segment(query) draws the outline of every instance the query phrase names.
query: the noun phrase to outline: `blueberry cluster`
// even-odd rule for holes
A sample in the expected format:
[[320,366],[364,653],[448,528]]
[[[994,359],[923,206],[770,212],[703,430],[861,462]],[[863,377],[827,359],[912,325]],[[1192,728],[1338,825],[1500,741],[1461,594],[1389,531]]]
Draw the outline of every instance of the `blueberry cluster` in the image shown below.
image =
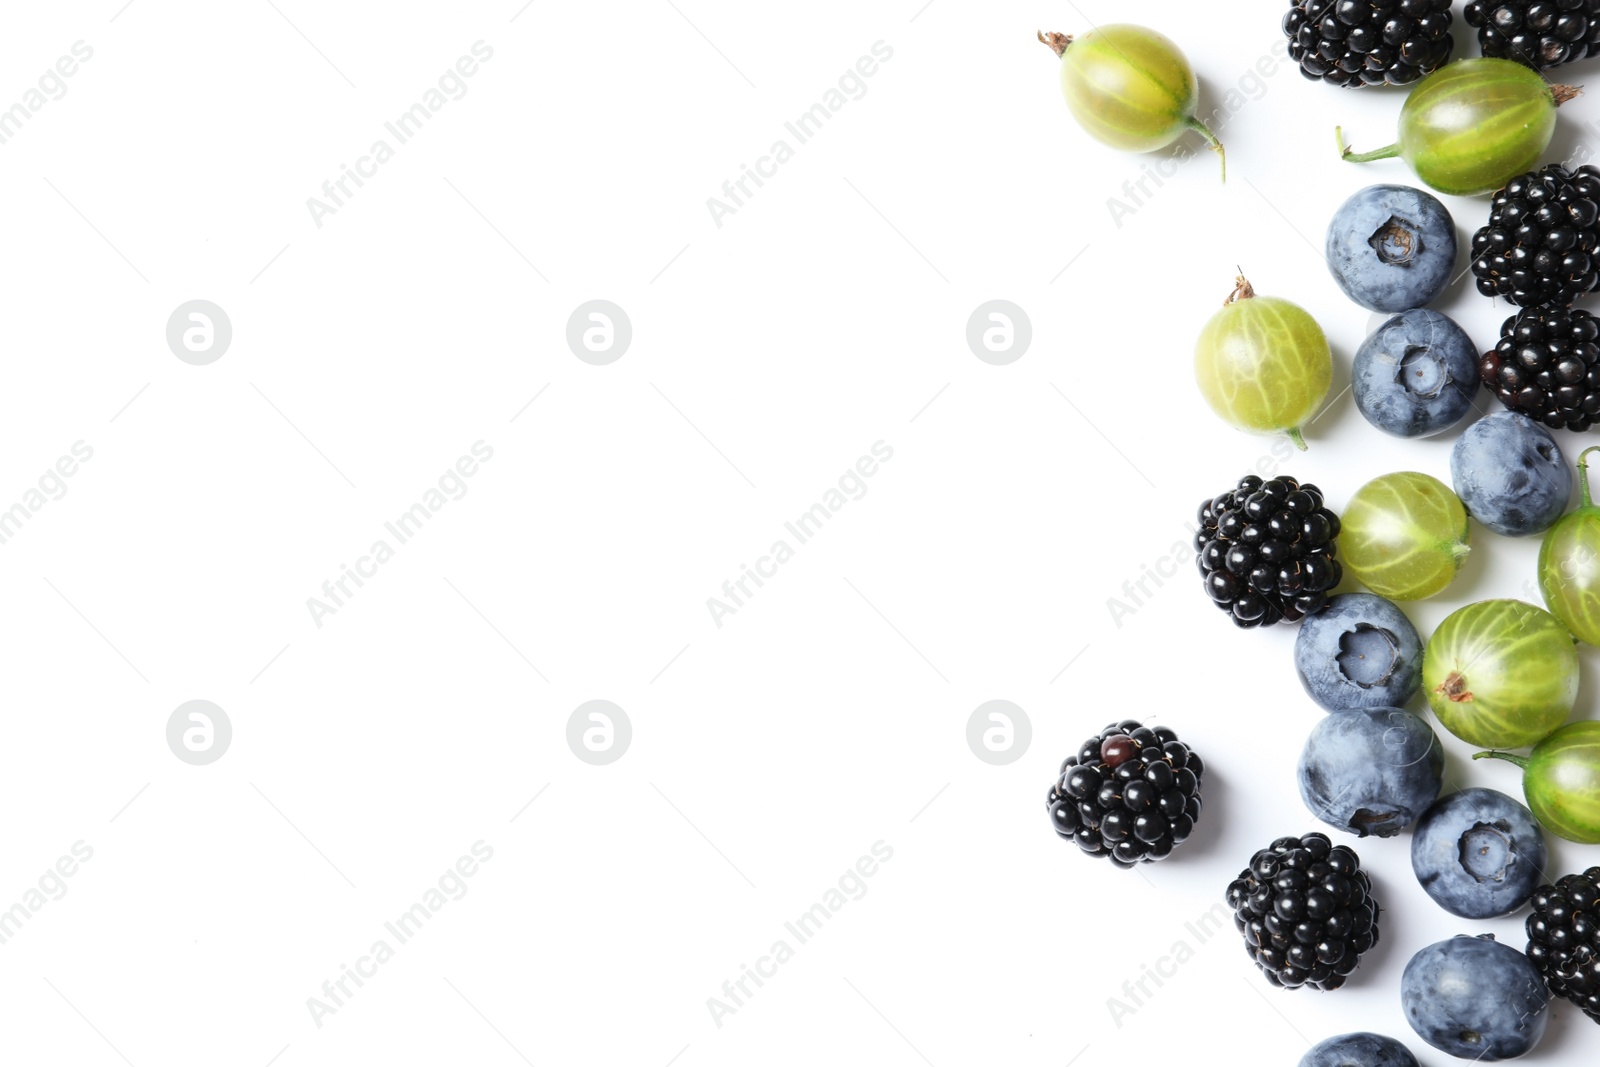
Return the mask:
[[1200,504],[1198,515],[1200,527],[1195,536],[1197,562],[1212,601],[1243,628],[1271,625],[1286,619],[1293,622],[1320,608],[1343,575],[1336,557],[1336,539],[1340,529],[1339,518],[1324,506],[1320,490],[1286,475],[1266,481],[1252,474],[1238,481],[1236,488]]
[[1472,268],[1478,290],[1486,296],[1501,296],[1517,306],[1531,307],[1554,303],[1565,305],[1600,285],[1600,170],[1588,164],[1573,171],[1560,164],[1548,164],[1542,169],[1517,176],[1494,195],[1488,224],[1476,231],[1472,243]]
[[1353,849],[1333,845],[1324,834],[1310,833],[1300,837],[1282,837],[1254,855],[1249,866],[1228,887],[1226,897],[1249,954],[1272,985],[1290,988],[1308,986],[1326,991],[1339,988],[1358,963],[1360,956],[1378,942],[1378,904],[1370,897],[1370,881]]
[[1525,923],[1529,941],[1526,953],[1552,993],[1575,1004],[1592,1020],[1600,1023],[1600,867],[1591,867],[1584,873],[1564,876],[1553,885],[1541,886],[1533,895],[1533,910]]
[[1525,309],[1504,322],[1496,347],[1481,357],[1478,371],[1483,382],[1508,409],[1527,415],[1549,427],[1584,431],[1600,417],[1600,321],[1585,310],[1560,306]]
[[1292,0],[1281,26],[1289,41],[1289,53],[1307,78],[1345,87],[1379,84],[1405,85],[1446,64],[1451,54],[1451,0]]
[[1472,0],[1465,7],[1464,20],[1476,30],[1482,54],[1487,57],[1509,59],[1539,70],[1600,55],[1600,0]]
[[1074,840],[1085,853],[1108,858],[1119,868],[1166,858],[1191,832],[1201,809],[1201,780],[1204,768],[1201,758],[1178,739],[1176,733],[1167,727],[1148,728],[1133,720],[1110,724],[1063,763],[1059,777],[1048,793],[1047,807],[1057,834]]

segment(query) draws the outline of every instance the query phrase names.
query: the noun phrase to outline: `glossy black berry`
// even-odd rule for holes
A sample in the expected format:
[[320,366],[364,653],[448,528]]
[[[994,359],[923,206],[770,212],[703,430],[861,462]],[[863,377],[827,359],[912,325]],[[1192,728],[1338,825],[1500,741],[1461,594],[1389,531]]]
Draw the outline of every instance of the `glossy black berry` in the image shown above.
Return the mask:
[[1475,29],[1483,56],[1514,60],[1537,70],[1541,70],[1600,55],[1600,0],[1473,0],[1465,6],[1464,17],[1467,24]]
[[1308,986],[1326,991],[1339,988],[1358,964],[1360,956],[1378,942],[1379,905],[1371,897],[1371,886],[1355,852],[1344,845],[1334,846],[1324,834],[1312,833],[1299,838],[1284,836],[1253,856],[1249,866],[1229,885],[1225,896],[1248,953],[1272,985],[1293,988]]
[[1200,811],[1203,763],[1168,727],[1142,727],[1137,721],[1130,720],[1111,724],[1081,746],[1076,755],[1067,759],[1047,797],[1047,809],[1057,834],[1073,840],[1087,854],[1109,858],[1119,868],[1165,858],[1190,835]]
[[1452,17],[1450,0],[1291,0],[1281,28],[1289,40],[1288,52],[1307,78],[1346,87],[1380,84],[1398,85],[1412,82],[1444,65],[1450,59],[1453,43],[1450,32]]
[[1564,876],[1553,885],[1541,885],[1532,898],[1532,911],[1525,922],[1529,939],[1526,954],[1544,980],[1551,993],[1576,1005],[1593,1021],[1600,1023],[1600,867],[1592,867],[1583,873]]
[[1507,408],[1524,414],[1551,428],[1584,431],[1600,418],[1600,321],[1583,309],[1554,306],[1525,309],[1503,322],[1499,343],[1478,361],[1481,380]]
[[1518,175],[1494,195],[1488,224],[1476,232],[1471,243],[1472,269],[1478,290],[1486,296],[1500,296],[1519,306],[1530,307],[1548,304],[1571,304],[1575,298],[1600,287],[1600,169],[1588,164],[1573,170],[1551,163],[1540,170]]
[[1296,621],[1320,607],[1343,576],[1336,556],[1337,516],[1323,506],[1321,491],[1285,475],[1266,481],[1252,475],[1242,479],[1232,491],[1201,503],[1195,546],[1205,589],[1213,602],[1243,628],[1271,625],[1283,620]]

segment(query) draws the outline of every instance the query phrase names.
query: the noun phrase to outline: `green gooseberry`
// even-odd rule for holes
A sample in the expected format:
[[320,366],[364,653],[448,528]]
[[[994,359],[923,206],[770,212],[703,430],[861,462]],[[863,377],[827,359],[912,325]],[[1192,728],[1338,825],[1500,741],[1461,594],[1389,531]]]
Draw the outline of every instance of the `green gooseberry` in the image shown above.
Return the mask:
[[1115,148],[1144,153],[1166,147],[1189,129],[1199,133],[1220,157],[1224,181],[1226,173],[1224,146],[1195,114],[1198,98],[1198,79],[1183,52],[1170,39],[1153,30],[1130,24],[1109,24],[1077,36],[1040,32],[1037,36],[1061,58],[1061,84],[1068,107],[1081,126],[1095,138]]
[[1341,156],[1348,161],[1362,163],[1399,156],[1409,164],[1420,180],[1437,191],[1455,195],[1475,195],[1496,191],[1513,177],[1534,167],[1550,143],[1556,123],[1556,107],[1580,94],[1576,88],[1548,83],[1541,74],[1517,62],[1495,58],[1476,58],[1454,61],[1417,82],[1402,106],[1396,143],[1373,151],[1358,154],[1346,147],[1340,127],[1335,130]]
[[1600,722],[1586,721],[1567,725],[1540,741],[1527,757],[1500,751],[1477,752],[1473,759],[1492,758],[1505,760],[1522,768],[1524,793],[1530,809],[1546,829],[1565,839],[1585,844],[1600,844]]
[[1282,298],[1257,296],[1249,282],[1239,274],[1233,292],[1202,329],[1195,350],[1195,376],[1203,397],[1220,418],[1241,430],[1258,434],[1285,433],[1300,450],[1307,448],[1301,428],[1319,410],[1332,381],[1332,356],[1325,334],[1312,316],[1298,305]]
[[1600,445],[1584,449],[1576,462],[1581,494],[1580,506],[1563,517],[1547,531],[1542,542],[1538,560],[1539,583],[1546,605],[1576,638],[1590,645],[1600,645],[1600,508],[1593,504],[1587,477],[1587,455],[1600,449]]
[[1346,571],[1374,593],[1392,600],[1421,600],[1439,593],[1454,579],[1470,550],[1470,529],[1464,505],[1450,488],[1429,475],[1416,472],[1398,472],[1377,477],[1356,490],[1341,515],[1340,556]]
[[1475,746],[1515,748],[1533,744],[1559,727],[1571,713],[1579,686],[1579,661],[1571,638],[1557,618],[1538,607],[1510,598],[1468,604],[1449,615],[1427,640],[1421,685],[1438,720],[1449,732]]

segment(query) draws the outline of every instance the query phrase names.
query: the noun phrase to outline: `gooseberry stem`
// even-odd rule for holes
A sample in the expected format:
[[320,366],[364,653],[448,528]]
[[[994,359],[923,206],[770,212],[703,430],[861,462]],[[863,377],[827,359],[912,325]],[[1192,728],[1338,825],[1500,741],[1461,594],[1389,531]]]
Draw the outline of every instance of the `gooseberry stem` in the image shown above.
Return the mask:
[[1299,451],[1308,451],[1308,446],[1300,428],[1296,427],[1292,427],[1284,431],[1286,435]]
[[1224,146],[1212,131],[1196,117],[1189,115],[1185,121],[1185,125],[1206,140],[1212,150],[1218,154],[1221,168],[1221,179],[1224,184],[1226,180],[1226,156]]
[[1243,275],[1241,270],[1236,274],[1235,287],[1223,303],[1225,307],[1241,300],[1253,299],[1256,295],[1252,286]]
[[1399,147],[1398,143],[1365,153],[1356,153],[1344,143],[1342,135],[1342,127],[1336,127],[1336,142],[1342,159],[1355,163],[1363,163],[1392,158],[1399,156]]
[[1059,59],[1073,40],[1073,36],[1052,32],[1036,31],[1039,41],[1050,47]]
[[1481,751],[1473,755],[1473,759],[1493,758],[1508,761],[1525,770],[1529,764],[1529,758],[1511,753],[1496,751]]
[[1473,700],[1473,695],[1467,687],[1466,678],[1458,671],[1452,671],[1443,682],[1433,692],[1443,695],[1452,702],[1469,702]]
[[1581,507],[1592,507],[1592,502],[1587,470],[1588,470],[1587,457],[1591,452],[1600,451],[1600,446],[1592,446],[1581,451],[1576,465],[1579,478],[1581,497]]

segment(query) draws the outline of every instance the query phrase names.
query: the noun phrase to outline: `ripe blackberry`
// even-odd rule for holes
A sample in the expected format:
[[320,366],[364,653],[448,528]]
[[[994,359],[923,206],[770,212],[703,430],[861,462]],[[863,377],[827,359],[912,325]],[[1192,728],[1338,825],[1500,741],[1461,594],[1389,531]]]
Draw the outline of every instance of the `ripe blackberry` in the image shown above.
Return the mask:
[[1282,837],[1254,855],[1249,866],[1228,887],[1226,897],[1251,959],[1260,967],[1272,985],[1293,988],[1309,986],[1325,991],[1339,988],[1358,963],[1360,956],[1379,941],[1379,907],[1370,895],[1371,885],[1356,853],[1346,846],[1332,846],[1329,838],[1319,832],[1297,837]]
[[1529,943],[1525,952],[1552,993],[1573,1003],[1595,1022],[1600,1023],[1600,867],[1592,867],[1583,873],[1567,875],[1552,885],[1542,885],[1532,898],[1533,910],[1525,922]]
[[1489,223],[1473,234],[1471,267],[1479,292],[1489,297],[1502,296],[1518,306],[1536,306],[1549,303],[1570,304],[1578,296],[1600,287],[1600,169],[1588,164],[1572,171],[1559,164],[1549,164],[1540,170],[1522,174],[1508,182],[1493,198]]
[[1292,477],[1282,476],[1266,481],[1251,474],[1240,480],[1235,489],[1199,505],[1199,528],[1194,538],[1198,564],[1211,600],[1242,628],[1271,625],[1285,619],[1294,622],[1321,607],[1343,576],[1336,557],[1336,538],[1340,529],[1339,517],[1323,506],[1323,497],[1315,485],[1301,485]]
[[1075,841],[1086,854],[1109,858],[1117,867],[1130,867],[1139,862],[1161,860],[1188,837],[1200,812],[1203,763],[1168,727],[1147,728],[1132,720],[1111,724],[1083,744],[1077,754],[1064,761],[1059,778],[1048,793],[1047,808],[1057,834]]
[[1289,39],[1289,54],[1307,78],[1346,87],[1385,83],[1395,85],[1412,82],[1447,63],[1452,51],[1450,0],[1290,0],[1290,8],[1282,20],[1282,30]]
[[1524,414],[1552,428],[1584,431],[1600,418],[1600,321],[1583,309],[1553,306],[1525,309],[1505,320],[1497,346],[1479,359],[1479,373],[1483,382],[1507,408]]
[[1513,60],[1538,70],[1600,55],[1600,0],[1473,0],[1465,6],[1464,19],[1468,25],[1476,28],[1482,54],[1487,57]]

